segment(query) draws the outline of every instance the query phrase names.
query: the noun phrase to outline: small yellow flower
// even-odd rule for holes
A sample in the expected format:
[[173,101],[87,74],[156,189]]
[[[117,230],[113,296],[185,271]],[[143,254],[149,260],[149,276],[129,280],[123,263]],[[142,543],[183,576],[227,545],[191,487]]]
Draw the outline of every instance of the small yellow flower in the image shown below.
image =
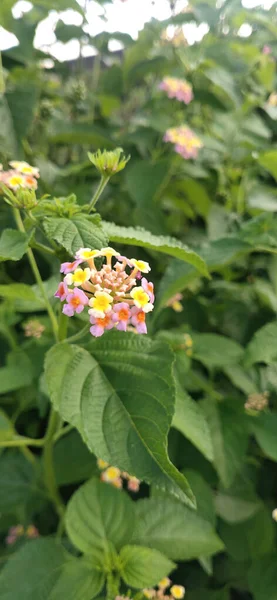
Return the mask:
[[143,594],[147,599],[151,599],[150,600],[156,596],[156,590],[154,589],[143,589]]
[[39,177],[39,170],[37,167],[33,167],[26,162],[24,161],[11,161],[9,164],[15,169],[21,173],[25,175],[32,175],[36,177]]
[[181,303],[177,300],[173,302],[171,306],[174,311],[177,312],[181,312],[183,311],[183,307]]
[[111,482],[117,480],[120,476],[121,473],[119,469],[116,467],[110,466],[112,467],[108,467],[105,472],[105,480]]
[[111,304],[113,301],[113,297],[106,292],[96,291],[94,297],[89,299],[89,306],[91,306],[91,309],[89,309],[89,313],[95,317],[104,318],[106,313],[111,312]]
[[106,258],[114,256],[115,257],[120,256],[120,253],[116,251],[116,250],[111,247],[105,247],[107,248],[102,248],[100,252],[99,250],[99,255],[104,256],[106,256]]
[[76,258],[79,259],[88,260],[95,257],[100,256],[100,251],[98,250],[92,250],[89,248],[81,248],[76,254]]
[[273,520],[277,522],[277,508],[275,508],[272,513],[272,516]]
[[170,591],[174,599],[179,600],[183,599],[185,594],[185,590],[184,586],[177,585],[173,585],[170,589]]
[[187,348],[191,348],[193,345],[193,341],[190,335],[188,334],[184,334],[185,342],[185,344]]
[[165,589],[171,584],[171,580],[167,577],[164,577],[158,584],[158,586],[159,588],[164,590]]
[[97,458],[99,459],[97,459],[97,464],[98,468],[102,470],[107,468],[109,466],[107,462],[102,459]]
[[141,260],[137,260],[133,258],[133,259],[130,260],[131,264],[137,269],[143,273],[147,273],[150,272],[151,269],[149,263]]
[[74,284],[74,286],[78,286],[81,285],[90,279],[91,272],[89,268],[85,268],[84,270],[80,268],[79,268],[74,271],[74,273],[68,273],[65,277],[65,282],[69,285]]
[[12,175],[11,177],[7,179],[7,184],[10,188],[14,189],[18,189],[20,187],[24,187],[25,185],[25,178],[19,175]]
[[142,308],[146,306],[149,302],[149,297],[148,295],[141,286],[140,286],[133,288],[130,294],[134,301],[134,303],[138,308]]

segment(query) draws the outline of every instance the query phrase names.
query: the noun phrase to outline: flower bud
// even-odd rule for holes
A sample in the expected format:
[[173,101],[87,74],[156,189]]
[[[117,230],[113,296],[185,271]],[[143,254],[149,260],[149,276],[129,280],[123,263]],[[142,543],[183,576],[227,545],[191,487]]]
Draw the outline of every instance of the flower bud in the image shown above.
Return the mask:
[[122,148],[117,148],[113,151],[102,151],[98,150],[95,154],[87,153],[90,160],[101,174],[102,176],[109,177],[119,172],[124,169],[126,165],[130,158],[130,156],[126,157],[123,154],[121,158],[121,153],[123,152]]
[[3,186],[3,190],[5,195],[5,199],[7,203],[17,208],[21,209],[30,210],[34,208],[38,205],[38,201],[34,189],[28,189],[20,187],[16,190],[12,191],[5,186]]

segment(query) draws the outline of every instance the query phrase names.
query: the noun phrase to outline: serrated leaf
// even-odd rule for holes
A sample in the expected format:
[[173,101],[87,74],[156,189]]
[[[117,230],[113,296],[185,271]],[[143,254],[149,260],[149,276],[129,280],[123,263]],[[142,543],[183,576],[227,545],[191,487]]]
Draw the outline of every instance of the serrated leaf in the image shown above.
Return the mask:
[[277,329],[277,321],[272,321],[274,322],[268,323],[256,332],[248,345],[246,349],[245,364],[248,366],[258,362],[262,362],[268,364],[274,363],[277,358],[277,347],[276,343]]
[[57,543],[52,539],[46,538],[43,538],[27,543],[17,552],[12,557],[7,563],[1,572],[0,579],[0,594],[1,600],[14,600],[19,597],[22,600],[50,600],[50,595],[61,573],[63,567],[68,558],[66,553],[61,544]]
[[193,443],[208,460],[212,461],[214,456],[212,442],[209,428],[205,416],[197,402],[194,401],[181,386],[179,381],[175,377],[176,389],[176,396],[175,413],[173,419],[172,425]]
[[141,228],[124,227],[118,226],[113,223],[103,222],[104,230],[109,237],[110,241],[143,247],[160,252],[165,253],[180,259],[190,264],[198,270],[203,275],[209,278],[209,274],[205,262],[200,256],[176,239],[169,237],[155,235]]
[[70,600],[93,600],[98,594],[104,586],[105,577],[103,572],[96,568],[94,568],[92,560],[88,561],[81,559],[71,559],[66,562],[62,568],[62,570],[57,582],[54,586],[47,600],[59,600],[63,599]]
[[160,497],[155,496],[154,498],[136,501],[136,521],[132,543],[154,548],[165,554],[173,560],[189,560],[203,556],[209,556],[215,554],[223,549],[223,545],[210,523],[202,518],[195,512],[191,510],[177,501],[162,494]]
[[0,240],[0,262],[8,260],[16,261],[20,260],[25,253],[28,247],[29,236],[25,233],[11,229],[7,229],[2,232]]
[[179,497],[190,505],[194,507],[194,497],[185,479],[169,460],[167,452],[167,437],[174,411],[175,398],[172,371],[173,354],[167,345],[133,334],[112,332],[103,338],[93,342],[89,346],[91,353],[77,346],[70,346],[64,343],[56,345],[48,352],[46,360],[46,379],[51,399],[55,407],[65,420],[77,427],[92,452],[103,459],[149,483],[154,483]]
[[72,219],[62,218],[45,218],[43,225],[46,233],[49,238],[54,240],[67,250],[73,256],[79,248],[84,247],[89,247],[93,249],[100,249],[107,244],[108,239],[101,225],[96,223],[89,217],[79,215],[71,218]]
[[142,588],[151,587],[158,584],[158,583],[162,578],[167,576],[174,568],[175,564],[160,552],[146,547],[126,545],[120,552],[119,559],[121,564],[120,573],[126,585],[135,588]]
[[134,518],[133,505],[131,500],[126,493],[119,490],[97,479],[91,479],[78,489],[71,498],[67,506],[65,520],[67,532],[72,542],[79,550],[85,554],[92,554],[96,551],[104,552],[107,549],[110,542],[114,545],[117,551],[131,539]]

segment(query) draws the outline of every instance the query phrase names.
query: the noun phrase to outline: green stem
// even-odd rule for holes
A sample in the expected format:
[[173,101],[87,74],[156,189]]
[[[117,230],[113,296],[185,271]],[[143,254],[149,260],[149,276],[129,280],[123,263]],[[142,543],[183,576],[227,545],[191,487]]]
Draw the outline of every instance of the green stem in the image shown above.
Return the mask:
[[[28,248],[27,253],[30,265],[39,288],[42,296],[44,300],[46,308],[50,318],[53,330],[54,336],[58,342],[58,324],[53,310],[46,294],[43,282],[41,278],[39,270],[33,253],[31,249],[32,248]],[[20,231],[25,233],[25,229],[19,210],[15,208],[13,208],[14,217],[18,228]]]
[[17,447],[24,447],[28,446],[41,447],[44,445],[44,439],[23,438],[23,439],[0,441],[0,448]]
[[57,432],[54,437],[54,441],[55,443],[61,438],[66,435],[75,428],[71,425],[68,425],[64,427]]
[[[61,425],[61,419],[59,414],[52,407],[45,436],[43,455],[44,470],[45,476],[45,482],[50,496],[55,506],[57,513],[61,519],[63,518],[64,512],[64,506],[56,482],[53,455],[53,449],[55,441],[55,437]],[[68,320],[61,312],[60,314],[59,325],[57,337],[58,341],[62,341],[66,335]]]
[[52,407],[51,411],[47,429],[46,433],[45,440],[43,455],[44,468],[45,482],[49,495],[55,506],[57,512],[60,517],[62,517],[64,513],[64,506],[57,487],[56,482],[54,467],[53,456],[53,451],[54,437],[58,428],[60,420],[59,414],[55,412]]
[[95,192],[89,205],[89,211],[90,213],[93,209],[97,201],[102,193],[108,182],[110,178],[109,176],[102,175],[100,182]]
[[70,343],[77,341],[83,337],[88,333],[90,326],[89,324],[86,324],[79,332],[63,340],[65,341],[63,342]]
[[32,247],[38,250],[40,250],[49,254],[54,255],[55,255],[55,251],[52,249],[41,243],[36,241],[32,241]]

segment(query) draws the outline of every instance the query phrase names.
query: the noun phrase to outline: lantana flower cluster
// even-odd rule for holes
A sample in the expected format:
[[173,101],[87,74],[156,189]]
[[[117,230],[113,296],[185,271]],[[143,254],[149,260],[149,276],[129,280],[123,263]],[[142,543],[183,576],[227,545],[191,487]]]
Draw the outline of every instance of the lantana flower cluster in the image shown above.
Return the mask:
[[39,339],[42,335],[45,330],[45,326],[37,319],[31,319],[29,320],[23,324],[24,333],[26,337],[31,337]]
[[176,98],[178,101],[183,102],[187,105],[191,102],[193,98],[193,94],[192,87],[187,81],[177,78],[169,77],[165,77],[161,82],[159,86],[160,89],[166,92],[169,98]]
[[174,144],[174,148],[176,152],[181,155],[184,159],[197,158],[198,153],[199,149],[203,147],[203,143],[193,131],[189,127],[185,125],[181,125],[180,127],[176,127],[168,129],[165,134],[163,138],[165,142],[169,142]]
[[22,161],[11,161],[9,164],[12,168],[5,171],[2,165],[0,165],[0,185],[3,184],[7,187],[12,190],[18,190],[19,188],[36,189],[38,185],[37,180],[39,177],[39,169],[30,165],[26,162]]
[[[143,276],[151,270],[148,263],[141,260],[129,259],[110,247],[99,250],[93,250],[89,248],[82,248],[77,251],[74,261],[62,263],[60,271],[65,275],[59,286],[55,296],[65,303],[63,307],[63,313],[70,317],[81,312],[87,307],[91,325],[90,332],[94,337],[101,337],[104,332],[113,328],[122,331],[131,330],[141,334],[147,334],[147,329],[145,318],[147,313],[152,311],[154,307],[154,285]],[[94,261],[98,258],[105,259],[100,269],[97,269]],[[116,258],[115,265],[111,263]],[[88,264],[83,268],[83,263]]]
[[128,490],[134,492],[138,492],[140,487],[140,480],[126,472],[121,471],[117,467],[111,466],[105,461],[101,459],[97,459],[97,465],[101,472],[101,480],[112,485],[120,490],[123,486],[124,479],[127,481],[127,486]]
[[35,539],[39,537],[39,532],[37,528],[33,525],[32,524],[28,526],[25,529],[23,525],[19,524],[19,525],[11,527],[8,532],[8,534],[5,541],[7,545],[12,545],[20,538]]
[[[168,577],[164,577],[158,584],[157,589],[155,588],[144,589],[143,592],[144,596],[149,599],[170,600],[182,600],[185,595],[185,587],[180,585],[176,585],[170,586],[172,582]],[[171,588],[168,590],[169,586]]]

